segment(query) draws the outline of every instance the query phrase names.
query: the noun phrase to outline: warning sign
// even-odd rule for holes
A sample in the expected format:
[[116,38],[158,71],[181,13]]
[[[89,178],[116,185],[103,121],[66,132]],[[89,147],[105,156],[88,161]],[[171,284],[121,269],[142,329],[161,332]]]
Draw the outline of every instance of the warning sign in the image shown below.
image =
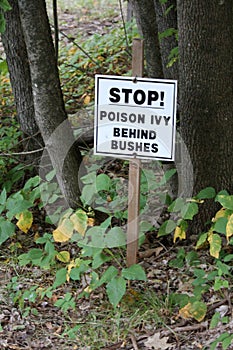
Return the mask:
[[96,75],[95,86],[95,132],[94,139],[95,149],[94,154],[128,158],[154,159],[170,161],[174,161],[175,135],[176,115],[177,81],[171,80],[165,80],[114,76]]

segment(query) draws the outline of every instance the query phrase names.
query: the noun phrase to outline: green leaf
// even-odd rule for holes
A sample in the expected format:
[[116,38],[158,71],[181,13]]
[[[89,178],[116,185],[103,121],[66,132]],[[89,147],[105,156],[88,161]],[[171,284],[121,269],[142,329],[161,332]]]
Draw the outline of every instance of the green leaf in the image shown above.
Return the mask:
[[6,189],[4,188],[1,193],[0,198],[0,205],[5,205],[6,201],[7,195]]
[[127,268],[123,269],[122,272],[122,277],[129,280],[139,280],[146,281],[147,279],[145,272],[141,266],[137,264],[135,264]]
[[108,232],[107,232],[104,240],[106,245],[106,247],[110,248],[124,246],[126,243],[126,235],[123,230],[119,227],[114,227]]
[[207,241],[208,235],[208,233],[205,233],[201,234],[198,240],[196,245],[196,249],[198,249],[202,247]]
[[111,267],[108,267],[106,271],[103,274],[98,283],[98,286],[100,286],[105,283],[109,283],[112,279],[118,275],[118,270],[113,266],[109,266]]
[[3,11],[7,11],[12,9],[8,1],[6,0],[0,0],[0,7]]
[[96,188],[95,184],[88,184],[83,187],[81,198],[82,202],[86,205],[90,205],[92,203],[94,195],[96,194]]
[[8,221],[3,218],[0,218],[0,245],[4,242],[15,233],[15,225]]
[[224,208],[228,209],[233,210],[233,195],[217,195],[216,199]]
[[198,199],[210,199],[215,197],[216,195],[215,189],[212,187],[208,187],[204,189],[199,192],[196,197]]
[[111,184],[111,179],[105,174],[101,174],[97,176],[96,181],[96,188],[98,192],[101,191],[109,191]]
[[181,210],[181,215],[184,220],[192,220],[194,216],[198,213],[198,207],[197,203],[191,202],[192,203],[187,203]]
[[215,223],[213,229],[214,231],[219,233],[226,234],[226,227],[228,220],[226,217],[220,217]]
[[216,313],[212,316],[209,328],[212,329],[217,327],[220,320],[221,320],[221,316],[219,312],[214,312]]
[[4,33],[5,31],[5,19],[3,13],[0,12],[0,33]]
[[11,219],[17,214],[19,214],[22,212],[23,212],[29,208],[32,207],[33,204],[29,201],[24,199],[24,198],[21,194],[17,193],[11,197],[8,198],[6,204],[6,209],[8,210],[7,215],[8,218]]
[[166,171],[163,176],[160,182],[160,185],[165,185],[176,172],[176,169],[170,169]]
[[117,307],[120,301],[124,295],[126,291],[126,282],[124,278],[120,276],[116,276],[107,284],[106,289],[106,291],[110,302],[113,306],[115,308]]
[[168,208],[168,211],[171,212],[176,212],[181,211],[181,210],[184,206],[186,204],[184,199],[182,198],[176,198],[178,199],[174,200]]
[[56,288],[66,282],[67,270],[66,268],[63,268],[61,269],[56,272],[56,276],[55,280],[53,284],[53,288]]
[[230,335],[228,332],[228,337],[225,338],[222,342],[222,346],[223,350],[231,349],[229,347],[229,345],[233,344],[232,343],[233,337],[233,334]]
[[158,237],[164,236],[169,234],[174,231],[176,227],[176,223],[172,220],[168,220],[164,222],[159,229],[158,233]]

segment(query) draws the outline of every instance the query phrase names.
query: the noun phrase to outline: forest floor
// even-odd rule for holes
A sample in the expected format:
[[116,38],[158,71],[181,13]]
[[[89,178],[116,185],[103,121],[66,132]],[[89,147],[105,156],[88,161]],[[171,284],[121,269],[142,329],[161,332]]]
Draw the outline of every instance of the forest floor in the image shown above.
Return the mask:
[[[208,309],[205,317],[200,323],[191,318],[182,318],[178,308],[171,307],[169,300],[172,293],[184,293],[191,295],[193,288],[193,272],[196,266],[189,263],[185,256],[181,257],[182,262],[180,266],[170,263],[177,260],[181,251],[187,253],[193,251],[196,242],[192,239],[187,243],[173,243],[171,238],[157,239],[156,232],[148,234],[146,241],[139,249],[139,262],[145,269],[147,276],[147,282],[132,282],[118,309],[113,310],[102,290],[92,294],[90,298],[84,299],[76,299],[76,310],[69,309],[65,314],[60,308],[54,306],[55,301],[66,292],[71,291],[68,283],[58,288],[57,293],[50,298],[46,297],[29,303],[26,299],[23,308],[17,297],[23,291],[39,285],[43,287],[53,284],[53,278],[49,271],[41,270],[37,267],[22,267],[18,265],[17,258],[18,251],[13,251],[8,241],[1,246],[0,263],[0,350],[30,350],[34,349],[43,350],[56,349],[67,350],[145,350],[149,349],[172,350],[224,349],[221,344],[211,347],[212,343],[222,334],[226,332],[233,334],[233,307],[230,293],[225,292],[217,299],[212,286],[205,296]],[[98,10],[98,1],[93,1],[94,7],[74,9],[64,8],[64,3],[59,13],[60,30],[74,37],[81,31],[86,38],[97,32],[103,35],[110,31],[112,27],[122,23],[119,8],[109,8],[111,16],[97,16]],[[225,324],[220,322],[215,328],[210,329],[210,321],[216,310],[229,316],[230,321]],[[204,269],[211,269],[213,259],[209,255],[208,251],[204,250],[198,254],[199,264]],[[33,245],[33,239],[34,233],[28,236],[28,248]],[[48,225],[40,229],[50,233],[54,229]],[[81,286],[77,283],[77,294]],[[41,217],[40,226],[45,219]],[[71,290],[75,294],[74,285]],[[231,345],[226,349],[233,349]]]

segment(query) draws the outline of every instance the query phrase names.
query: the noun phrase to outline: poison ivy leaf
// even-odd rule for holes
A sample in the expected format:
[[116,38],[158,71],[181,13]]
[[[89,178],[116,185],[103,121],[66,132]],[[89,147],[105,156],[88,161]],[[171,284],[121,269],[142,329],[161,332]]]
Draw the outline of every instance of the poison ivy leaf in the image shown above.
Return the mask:
[[176,212],[181,211],[181,210],[185,204],[185,200],[182,198],[176,198],[178,199],[174,200],[168,208],[168,211],[171,212]]
[[95,184],[89,184],[84,186],[82,192],[81,199],[85,205],[90,205],[92,202],[93,198],[96,193],[96,188]]
[[31,227],[33,222],[33,214],[28,210],[26,210],[15,217],[18,219],[18,220],[16,224],[20,230],[24,232],[26,234]]
[[216,222],[219,218],[226,217],[227,217],[227,210],[225,208],[221,208],[215,215],[215,216],[212,220],[212,222]]
[[179,316],[185,319],[193,318],[199,322],[201,322],[205,317],[207,311],[207,307],[205,303],[198,301],[196,301],[192,303],[190,302],[185,306],[179,310]]
[[65,268],[63,268],[61,269],[56,272],[56,276],[55,280],[53,284],[53,288],[56,288],[66,282],[67,269]]
[[108,191],[110,189],[111,183],[111,179],[105,174],[101,174],[97,176],[96,181],[96,188],[98,192],[101,191]]
[[208,233],[205,233],[201,234],[198,240],[196,245],[196,249],[199,249],[203,247],[203,245],[205,245],[207,241],[208,235]]
[[226,227],[226,235],[227,241],[229,244],[229,239],[232,235],[233,237],[233,213],[228,220]]
[[159,229],[158,233],[158,237],[164,236],[169,234],[173,231],[174,231],[176,227],[176,223],[172,220],[168,220],[164,222]]
[[74,226],[74,229],[83,236],[84,236],[85,233],[87,228],[88,217],[86,213],[86,212],[81,209],[79,209],[72,215],[71,215],[70,219]]
[[67,242],[72,237],[74,228],[73,224],[70,219],[66,218],[62,221],[62,222],[58,227],[58,228],[53,231],[53,237],[55,242]]
[[119,227],[113,227],[110,231],[106,233],[104,240],[106,245],[106,247],[110,248],[124,246],[126,243],[126,235],[123,230]]
[[216,195],[215,189],[212,187],[208,187],[204,189],[199,192],[196,197],[198,199],[210,199],[215,197]]
[[0,245],[4,242],[15,233],[15,225],[12,223],[8,221],[3,218],[0,218]]
[[6,201],[7,195],[6,189],[4,188],[1,193],[0,196],[0,205],[5,205]]
[[7,216],[10,220],[16,215],[22,212],[23,212],[29,208],[32,207],[33,204],[29,201],[25,200],[21,193],[17,193],[11,197],[8,198],[6,204],[6,209],[8,210],[7,215]]
[[160,182],[160,185],[165,185],[169,180],[176,172],[176,169],[170,169],[166,171],[163,176]]
[[219,253],[221,249],[222,243],[221,237],[217,234],[212,233],[214,232],[209,232],[208,241],[210,245],[210,255],[218,259],[219,257]]
[[137,264],[135,264],[127,268],[123,269],[122,272],[122,277],[129,280],[139,280],[146,281],[147,279],[145,272],[141,266]]
[[107,284],[106,289],[106,291],[110,302],[113,306],[115,309],[124,295],[126,291],[126,282],[124,278],[120,276],[116,276]]
[[187,203],[181,210],[181,215],[184,220],[192,220],[194,216],[198,213],[198,207],[197,203],[191,202],[192,203]]
[[70,262],[70,253],[67,251],[60,251],[56,256],[57,260],[61,261],[62,262],[66,263]]
[[224,208],[228,209],[233,210],[233,195],[218,195],[216,199]]
[[109,266],[111,267],[108,267],[106,271],[103,274],[98,283],[98,286],[100,286],[105,283],[109,283],[112,279],[118,275],[118,270],[113,266]]
[[226,217],[220,217],[215,223],[213,229],[214,231],[219,233],[226,234],[226,228],[228,220]]
[[187,239],[186,238],[186,232],[184,228],[182,227],[177,226],[175,230],[173,239],[173,243],[175,243],[178,238],[181,240]]

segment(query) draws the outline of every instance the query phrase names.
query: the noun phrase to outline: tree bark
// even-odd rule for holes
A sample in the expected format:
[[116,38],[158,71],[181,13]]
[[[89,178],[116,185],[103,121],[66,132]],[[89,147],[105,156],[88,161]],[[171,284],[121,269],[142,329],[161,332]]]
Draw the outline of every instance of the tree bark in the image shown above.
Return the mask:
[[[26,140],[24,143],[24,150],[27,151],[35,150],[43,147],[43,141],[36,123],[33,101],[29,63],[25,43],[20,20],[17,0],[9,0],[12,10],[5,12],[6,29],[2,36],[2,40],[6,56],[14,98],[16,104],[17,116],[21,129],[25,136]],[[39,164],[40,152],[37,156],[33,155],[33,159],[29,154],[26,159],[29,163]]]
[[[233,139],[233,87],[233,23],[232,19],[233,7],[233,2],[229,0],[222,1],[214,0],[209,2],[196,0],[178,0],[178,15],[180,68],[179,72],[180,82],[180,99],[181,131],[182,137],[189,151],[194,172],[194,179],[192,183],[188,167],[183,167],[183,174],[187,191],[193,187],[194,196],[200,190],[208,186],[212,186],[217,190],[226,189],[232,192],[233,182],[233,163],[232,159]],[[202,230],[205,222],[213,217],[216,207],[211,201],[202,206],[200,212],[192,224],[191,229],[196,232]]]
[[[156,14],[158,30],[159,33],[162,33],[169,29],[177,30],[177,17],[176,4],[176,0],[169,0],[163,4],[158,0],[154,0]],[[169,79],[174,79],[178,80],[178,61],[174,63],[169,67],[168,66],[169,61],[169,57],[171,50],[178,46],[178,42],[174,34],[166,37],[160,40],[160,49],[161,53],[163,70],[164,78]]]
[[148,77],[158,78],[163,78],[163,73],[161,57],[159,44],[158,33],[154,3],[154,0],[148,0],[144,1],[140,0],[130,0],[133,7],[139,29],[140,30],[144,40],[144,45],[146,61],[147,73]]
[[79,202],[78,172],[81,161],[81,155],[79,151],[75,146],[75,142],[73,134],[66,115],[63,98],[61,90],[53,43],[48,19],[46,11],[46,5],[44,0],[30,1],[32,0],[19,0],[20,16],[24,34],[30,66],[31,78],[35,113],[35,117],[50,157],[52,165],[56,172],[57,179],[61,190],[69,206],[75,208]]

